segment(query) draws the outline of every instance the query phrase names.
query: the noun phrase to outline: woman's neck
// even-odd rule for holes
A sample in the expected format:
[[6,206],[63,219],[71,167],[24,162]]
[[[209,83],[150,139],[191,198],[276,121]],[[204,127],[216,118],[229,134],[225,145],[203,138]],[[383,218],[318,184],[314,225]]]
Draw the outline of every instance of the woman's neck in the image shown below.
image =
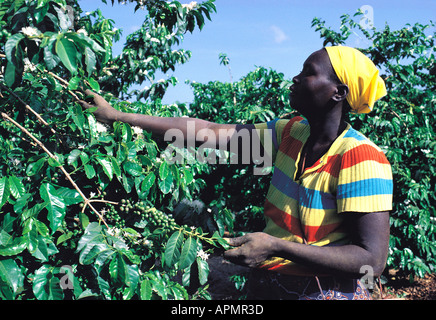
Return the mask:
[[322,117],[314,118],[307,118],[310,126],[310,135],[307,141],[309,145],[314,146],[318,145],[319,146],[331,145],[338,136],[344,131],[347,126],[347,124],[343,118],[341,110],[338,108],[329,112]]

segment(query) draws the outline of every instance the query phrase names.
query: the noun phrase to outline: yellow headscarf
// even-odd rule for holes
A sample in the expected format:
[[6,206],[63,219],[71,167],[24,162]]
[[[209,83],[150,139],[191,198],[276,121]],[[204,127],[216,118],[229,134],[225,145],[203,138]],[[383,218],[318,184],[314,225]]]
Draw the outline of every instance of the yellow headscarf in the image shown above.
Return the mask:
[[333,46],[324,48],[326,49],[335,72],[341,82],[347,85],[349,89],[347,100],[354,112],[359,113],[369,113],[373,108],[375,101],[376,101],[387,94],[384,80],[379,76],[379,72],[372,61],[362,53],[356,49],[344,46]]

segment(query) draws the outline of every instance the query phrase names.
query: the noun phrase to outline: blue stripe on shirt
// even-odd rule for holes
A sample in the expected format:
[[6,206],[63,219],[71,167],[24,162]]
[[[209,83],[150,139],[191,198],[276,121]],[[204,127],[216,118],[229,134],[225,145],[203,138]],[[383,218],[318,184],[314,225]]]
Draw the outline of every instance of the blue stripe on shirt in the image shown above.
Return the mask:
[[299,185],[285,174],[279,168],[275,167],[271,183],[274,187],[283,193],[287,196],[295,200],[298,200],[298,191]]
[[330,209],[335,209],[337,208],[335,196],[329,193],[323,192],[317,190],[309,189],[300,186],[300,206],[302,206],[313,209],[321,209],[325,210]]
[[392,194],[393,190],[393,182],[391,179],[371,178],[339,185],[337,191],[337,199],[343,199],[345,198],[360,197],[377,195],[388,194]]
[[316,209],[336,209],[336,198],[332,194],[311,189],[306,188],[300,185],[294,181],[279,169],[275,166],[274,172],[271,183],[274,187],[287,196],[295,200],[298,200],[300,206]]
[[366,140],[367,140],[367,138],[357,131],[355,129],[351,128],[350,128],[346,134],[345,133],[344,138],[353,138],[359,141]]
[[276,150],[277,151],[279,147],[277,139],[277,135],[275,127],[276,124],[279,119],[277,117],[277,119],[267,122],[267,126],[271,131],[272,137],[272,141],[274,146]]

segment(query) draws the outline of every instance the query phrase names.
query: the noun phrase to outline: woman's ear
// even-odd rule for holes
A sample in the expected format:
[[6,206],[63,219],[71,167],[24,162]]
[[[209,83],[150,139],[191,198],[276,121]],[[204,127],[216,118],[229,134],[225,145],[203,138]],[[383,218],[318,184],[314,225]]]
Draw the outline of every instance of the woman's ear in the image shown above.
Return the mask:
[[345,84],[338,84],[336,88],[336,91],[332,98],[333,98],[334,101],[339,102],[345,100],[349,92],[349,89],[347,85]]

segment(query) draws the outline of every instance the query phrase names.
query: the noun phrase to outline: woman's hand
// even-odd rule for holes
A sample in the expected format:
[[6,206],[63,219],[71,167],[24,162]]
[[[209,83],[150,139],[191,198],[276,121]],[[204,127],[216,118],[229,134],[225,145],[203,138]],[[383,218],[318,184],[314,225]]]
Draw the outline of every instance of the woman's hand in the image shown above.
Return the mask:
[[226,239],[231,246],[238,247],[224,252],[224,258],[234,263],[254,268],[257,267],[266,260],[274,255],[275,242],[276,238],[265,233],[261,232],[247,234],[241,237]]
[[96,118],[100,121],[106,123],[111,123],[118,120],[118,118],[121,112],[115,109],[101,96],[87,89],[85,91],[85,95],[93,97],[94,104],[90,104],[82,100],[80,103],[83,107],[88,109],[90,108],[97,107],[97,109],[93,112]]

